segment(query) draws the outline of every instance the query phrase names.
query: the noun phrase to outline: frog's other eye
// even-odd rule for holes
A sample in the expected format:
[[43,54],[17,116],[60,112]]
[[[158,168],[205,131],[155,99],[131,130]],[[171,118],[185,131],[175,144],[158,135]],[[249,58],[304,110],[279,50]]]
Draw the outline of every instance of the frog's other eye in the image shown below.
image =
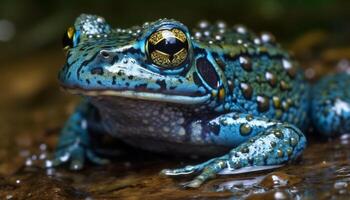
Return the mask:
[[62,40],[63,49],[65,50],[69,50],[67,49],[74,47],[75,43],[74,39],[75,37],[76,32],[74,28],[75,27],[69,27],[65,33],[64,34]]
[[188,56],[189,44],[185,33],[181,30],[174,28],[172,29],[167,29],[159,30],[155,32],[147,39],[146,48],[148,55],[149,59],[156,65],[162,68],[167,68],[165,69],[173,68],[177,67],[184,63]]

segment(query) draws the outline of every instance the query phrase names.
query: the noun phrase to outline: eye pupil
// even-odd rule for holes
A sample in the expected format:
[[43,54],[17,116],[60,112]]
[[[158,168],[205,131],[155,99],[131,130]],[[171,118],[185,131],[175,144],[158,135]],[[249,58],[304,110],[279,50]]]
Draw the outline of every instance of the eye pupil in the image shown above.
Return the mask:
[[171,55],[172,55],[178,52],[184,48],[186,49],[187,47],[187,41],[184,43],[183,43],[177,39],[172,37],[170,38],[171,37],[167,38],[166,38],[160,42],[156,45],[155,44],[155,49],[168,54]]
[[149,56],[153,63],[159,67],[164,68],[174,68],[179,66],[184,63],[188,56],[188,42],[185,33],[178,29],[170,29],[172,30],[164,29],[166,30],[161,30],[154,33],[148,38],[147,47],[148,52]]

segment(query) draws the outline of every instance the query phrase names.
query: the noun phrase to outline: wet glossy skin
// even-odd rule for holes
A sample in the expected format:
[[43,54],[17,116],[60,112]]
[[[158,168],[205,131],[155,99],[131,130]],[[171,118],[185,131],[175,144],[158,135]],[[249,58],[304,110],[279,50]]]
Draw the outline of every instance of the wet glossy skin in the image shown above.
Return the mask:
[[[212,25],[203,22],[191,33],[186,26],[174,20],[164,19],[127,29],[111,29],[102,17],[81,14],[64,39],[67,46],[67,60],[59,75],[62,86],[69,92],[83,96],[83,100],[64,127],[56,153],[55,165],[70,161],[72,169],[80,169],[83,165],[85,157],[96,163],[106,163],[107,161],[96,156],[91,146],[89,131],[101,130],[131,145],[147,150],[171,154],[224,155],[198,165],[172,170],[163,170],[163,174],[174,175],[201,172],[195,179],[186,185],[190,187],[198,187],[202,182],[223,170],[232,170],[244,167],[281,165],[298,157],[306,145],[306,140],[302,132],[309,124],[310,116],[316,128],[326,135],[339,134],[350,129],[349,120],[350,116],[349,93],[342,90],[349,85],[348,75],[344,74],[330,77],[314,87],[316,96],[310,95],[311,91],[296,63],[276,42],[273,36],[267,33],[257,35],[242,26],[228,27],[223,22]],[[96,122],[96,115],[102,119]],[[310,101],[310,96],[317,97]],[[308,115],[311,109],[313,115]]]

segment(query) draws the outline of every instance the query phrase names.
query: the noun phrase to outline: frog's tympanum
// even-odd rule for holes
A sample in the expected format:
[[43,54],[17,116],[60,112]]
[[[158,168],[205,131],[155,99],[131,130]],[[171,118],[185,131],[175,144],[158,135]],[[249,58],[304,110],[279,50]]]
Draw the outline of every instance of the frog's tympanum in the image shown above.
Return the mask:
[[63,128],[53,163],[57,165],[68,162],[73,170],[82,168],[85,159],[100,164],[108,163],[106,159],[99,157],[91,146],[92,141],[91,133],[98,129],[130,145],[149,151],[169,154],[198,155],[213,156],[214,158],[200,164],[177,169],[166,169],[161,172],[167,175],[199,173],[187,186],[198,187],[206,180],[223,171],[232,171],[245,167],[281,165],[296,159],[306,147],[306,139],[303,132],[311,123],[319,133],[330,136],[350,131],[350,80],[348,74],[337,74],[328,76],[312,87],[307,84],[298,65],[286,51],[282,49],[270,33],[255,34],[243,26],[228,27],[223,21],[213,25],[203,22],[191,32],[184,24],[174,20],[164,19],[125,29],[112,29],[102,17],[82,14],[75,22],[74,26],[68,29],[63,41],[66,52],[66,62],[59,74],[59,79],[63,88],[70,93],[81,95],[83,99]]

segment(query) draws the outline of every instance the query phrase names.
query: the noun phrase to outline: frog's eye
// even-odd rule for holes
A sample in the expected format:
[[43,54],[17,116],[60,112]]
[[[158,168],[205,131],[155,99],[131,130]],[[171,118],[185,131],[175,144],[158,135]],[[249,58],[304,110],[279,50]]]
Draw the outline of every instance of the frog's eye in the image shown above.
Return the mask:
[[74,27],[69,27],[63,36],[62,41],[63,48],[64,50],[68,50],[68,49],[73,47],[74,45],[74,41],[75,31]]
[[185,33],[181,30],[174,28],[172,29],[165,29],[154,32],[148,39],[146,45],[147,50],[149,59],[156,65],[162,68],[174,68],[179,66],[187,59],[188,55],[189,46],[187,38]]

